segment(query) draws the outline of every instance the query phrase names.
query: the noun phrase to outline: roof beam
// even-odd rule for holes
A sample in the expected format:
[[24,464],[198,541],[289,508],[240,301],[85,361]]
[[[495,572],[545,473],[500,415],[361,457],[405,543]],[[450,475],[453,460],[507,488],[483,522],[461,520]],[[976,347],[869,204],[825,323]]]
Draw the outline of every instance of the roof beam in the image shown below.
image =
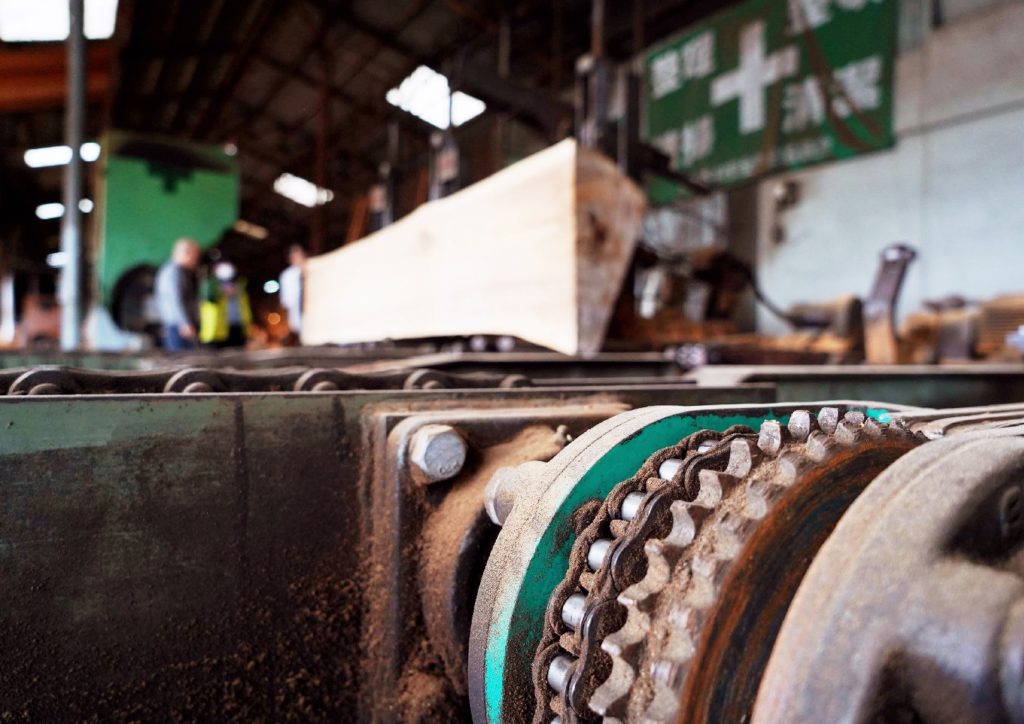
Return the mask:
[[[352,94],[332,84],[328,89],[328,94],[332,99],[340,101],[356,113],[374,121],[379,121],[384,117],[390,115],[390,108],[381,103],[375,104],[369,104],[360,100]],[[320,90],[322,86],[322,80],[316,78],[300,68],[294,69],[290,66],[274,58],[264,55],[259,55],[257,60],[284,74],[290,74],[290,78],[315,90]],[[400,122],[409,130],[420,133],[429,132],[428,128],[414,117],[409,115],[408,119],[400,117]],[[248,128],[255,119],[251,118],[246,122],[237,123],[229,130],[227,135],[232,135]],[[305,124],[305,119],[301,124],[291,129],[296,130]],[[249,111],[258,115],[260,111]]]
[[[326,18],[332,21],[344,24],[357,32],[370,38],[382,47],[407,57],[414,58],[420,58],[422,54],[410,45],[399,40],[397,36],[401,34],[405,24],[395,33],[390,33],[369,23],[353,14],[350,8],[325,0],[307,0],[314,6],[323,13]],[[420,12],[425,9],[431,3],[423,3]]]
[[[191,137],[197,139],[205,137],[213,123],[218,118],[233,95],[247,69],[250,58],[257,50],[272,22],[277,16],[284,4],[284,0],[264,0],[254,20],[244,34],[244,39],[238,52],[235,56],[225,78],[191,130]],[[183,100],[182,105],[172,122],[172,126],[176,125],[187,105]],[[202,75],[197,72],[193,78],[193,83]]]

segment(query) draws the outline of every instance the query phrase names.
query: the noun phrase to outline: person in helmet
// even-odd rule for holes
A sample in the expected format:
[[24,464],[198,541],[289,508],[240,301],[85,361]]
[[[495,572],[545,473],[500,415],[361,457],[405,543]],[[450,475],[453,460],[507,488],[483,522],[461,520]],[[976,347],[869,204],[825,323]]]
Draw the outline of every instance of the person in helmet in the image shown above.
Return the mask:
[[247,342],[252,320],[251,308],[247,292],[245,279],[238,276],[237,270],[233,264],[227,261],[218,261],[213,268],[213,277],[210,281],[207,294],[200,308],[200,317],[199,340],[202,344],[220,348],[244,346]]

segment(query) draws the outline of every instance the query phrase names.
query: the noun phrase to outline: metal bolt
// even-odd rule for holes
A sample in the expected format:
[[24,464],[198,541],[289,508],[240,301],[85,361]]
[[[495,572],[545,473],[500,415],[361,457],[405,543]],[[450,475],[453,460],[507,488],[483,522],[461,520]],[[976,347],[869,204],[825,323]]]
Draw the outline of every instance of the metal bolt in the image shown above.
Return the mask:
[[508,467],[500,468],[494,472],[485,489],[485,509],[493,523],[502,526],[510,514],[520,492],[525,488],[538,476],[542,475],[547,464],[539,461],[530,461],[514,467]]
[[561,447],[565,447],[573,438],[567,425],[561,424],[556,428],[554,436],[555,443]]
[[565,691],[569,681],[575,661],[571,658],[563,655],[558,655],[550,662],[547,674],[547,680],[552,689],[561,694]]
[[511,511],[517,495],[523,484],[521,475],[516,467],[505,467],[497,469],[489,481],[485,491],[485,509],[493,523],[503,525]]
[[450,479],[460,472],[465,462],[467,453],[467,444],[461,435],[451,426],[438,424],[424,425],[413,434],[409,447],[409,461],[426,483],[438,482]]

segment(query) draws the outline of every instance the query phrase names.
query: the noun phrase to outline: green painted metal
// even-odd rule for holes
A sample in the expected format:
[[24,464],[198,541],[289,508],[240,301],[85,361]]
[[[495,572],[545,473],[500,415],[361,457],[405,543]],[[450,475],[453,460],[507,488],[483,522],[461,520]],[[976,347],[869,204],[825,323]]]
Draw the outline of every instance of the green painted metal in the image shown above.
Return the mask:
[[162,362],[166,366],[166,360],[151,360],[135,355],[80,352],[69,352],[53,353],[29,350],[0,351],[0,369],[26,368],[51,365],[101,370],[124,371],[152,369]]
[[885,423],[889,422],[891,418],[891,413],[888,409],[874,408],[866,408],[865,413],[869,418],[874,419],[880,422]]
[[[647,137],[672,157],[675,167],[711,185],[733,186],[774,170],[800,168],[826,160],[847,158],[869,151],[890,147],[893,143],[893,83],[898,11],[896,0],[852,0],[844,3],[825,0],[752,0],[718,14],[649,51],[645,57],[645,112]],[[679,190],[673,184],[657,182],[648,189],[653,200],[661,204],[679,196]]]
[[239,211],[240,177],[237,160],[218,147],[112,131],[105,140],[99,201],[101,247],[96,267],[101,299],[109,305],[113,288],[124,273],[140,265],[157,266],[165,262],[175,241],[182,237],[194,238],[205,248],[216,244],[224,232],[237,220]]

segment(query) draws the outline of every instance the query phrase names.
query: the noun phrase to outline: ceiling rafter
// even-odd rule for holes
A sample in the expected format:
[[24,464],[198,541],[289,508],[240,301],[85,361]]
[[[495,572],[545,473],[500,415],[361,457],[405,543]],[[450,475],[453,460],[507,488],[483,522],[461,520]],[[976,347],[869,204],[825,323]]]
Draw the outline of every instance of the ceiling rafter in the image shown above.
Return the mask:
[[[249,65],[250,58],[264,41],[271,22],[278,16],[279,12],[285,4],[284,0],[266,0],[260,5],[255,19],[243,34],[244,39],[238,52],[233,58],[225,77],[191,129],[190,136],[194,139],[204,138],[235,92]],[[175,128],[187,107],[184,100],[171,123]],[[201,75],[197,72],[193,79],[193,83]]]

